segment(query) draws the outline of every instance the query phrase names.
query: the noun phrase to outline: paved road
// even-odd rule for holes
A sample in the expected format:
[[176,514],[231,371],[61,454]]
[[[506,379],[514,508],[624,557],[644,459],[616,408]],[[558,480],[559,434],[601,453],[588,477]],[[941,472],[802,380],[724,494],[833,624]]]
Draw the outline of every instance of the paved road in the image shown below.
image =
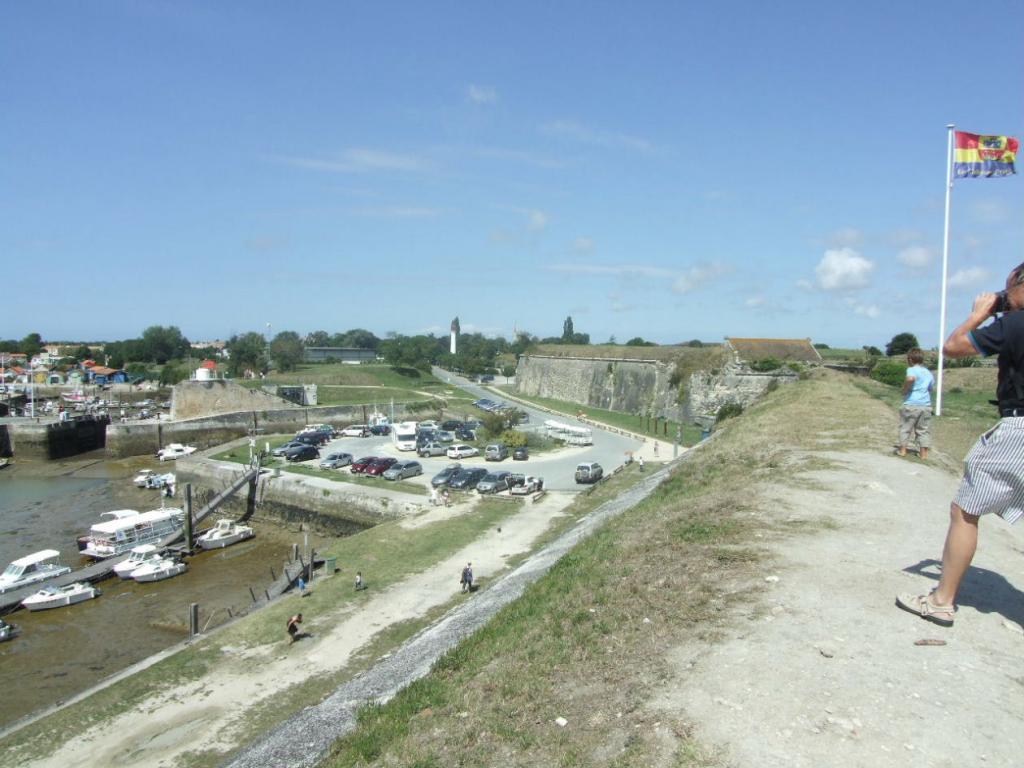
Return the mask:
[[[519,429],[542,431],[544,420],[554,419],[563,423],[592,429],[594,445],[568,447],[549,454],[541,454],[526,461],[514,461],[510,458],[500,462],[486,462],[482,456],[459,460],[463,466],[484,466],[490,469],[501,469],[543,477],[547,489],[559,491],[571,491],[584,489],[574,482],[575,466],[581,462],[597,461],[609,473],[625,461],[627,452],[638,450],[642,444],[639,440],[597,428],[571,417],[555,416],[519,402],[514,405],[529,414],[530,422]],[[401,452],[396,449],[391,436],[372,436],[365,438],[352,437],[335,439],[320,449],[321,458],[335,451],[349,452],[356,458],[367,456],[389,456],[405,459],[418,459],[424,467],[424,475],[411,481],[424,483],[453,461],[445,457],[417,457],[413,452]],[[464,390],[476,399],[484,398],[497,399],[494,394],[460,377],[435,368],[435,376]],[[483,411],[465,414],[469,416],[479,416]],[[305,463],[315,467],[319,460]],[[339,469],[338,473],[347,474],[348,469]],[[385,488],[387,480],[381,483]]]

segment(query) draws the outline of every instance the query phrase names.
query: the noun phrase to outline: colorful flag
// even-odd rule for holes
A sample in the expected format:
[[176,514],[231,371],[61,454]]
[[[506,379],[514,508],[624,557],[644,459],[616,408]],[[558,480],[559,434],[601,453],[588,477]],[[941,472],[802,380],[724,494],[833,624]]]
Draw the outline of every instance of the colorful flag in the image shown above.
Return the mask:
[[979,135],[957,131],[955,137],[954,164],[954,178],[1006,176],[1016,173],[1014,165],[1019,142],[1016,138],[1005,136]]

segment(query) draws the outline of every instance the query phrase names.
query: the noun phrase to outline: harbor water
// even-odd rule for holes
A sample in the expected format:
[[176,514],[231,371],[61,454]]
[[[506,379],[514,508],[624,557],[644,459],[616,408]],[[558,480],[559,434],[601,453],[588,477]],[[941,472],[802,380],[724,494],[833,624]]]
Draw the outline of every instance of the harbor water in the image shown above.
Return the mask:
[[[292,542],[303,545],[303,535],[271,524],[254,523],[256,538],[225,549],[201,553],[187,559],[189,570],[181,576],[157,583],[141,584],[113,577],[99,583],[102,597],[68,607],[32,613],[22,609],[5,617],[22,630],[14,640],[0,644],[0,690],[17,693],[0,699],[0,727],[62,701],[141,660],[187,638],[189,603],[200,604],[200,629],[217,627],[251,606],[250,587],[260,594],[290,555]],[[79,554],[76,541],[105,512],[117,509],[151,510],[161,506],[160,491],[135,488],[130,479],[143,467],[172,472],[174,467],[151,459],[107,461],[100,454],[66,462],[17,463],[0,471],[0,570],[14,559],[47,548],[60,550],[64,563],[76,568],[87,563]],[[182,504],[179,498],[164,500],[167,506]],[[318,548],[320,539],[309,542]]]

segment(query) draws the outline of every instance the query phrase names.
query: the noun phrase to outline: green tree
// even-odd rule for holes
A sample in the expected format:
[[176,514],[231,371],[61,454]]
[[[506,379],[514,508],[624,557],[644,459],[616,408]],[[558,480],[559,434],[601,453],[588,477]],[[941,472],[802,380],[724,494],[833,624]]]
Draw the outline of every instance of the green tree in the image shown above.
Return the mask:
[[885,354],[889,357],[904,354],[910,350],[919,346],[919,342],[914,334],[908,332],[904,332],[895,335],[886,346]]
[[88,359],[93,355],[89,347],[83,344],[77,347],[71,355],[79,361]]
[[186,366],[176,365],[166,365],[160,370],[159,381],[160,386],[172,386],[184,380],[188,379],[190,374]]
[[20,345],[20,350],[15,350],[25,354],[30,358],[38,354],[42,349],[42,338],[40,334],[36,333],[30,333],[21,340]]
[[874,346],[868,345],[864,345],[862,348],[865,353],[869,356],[880,357],[882,354],[881,350]]
[[282,331],[275,336],[270,345],[270,356],[278,370],[283,372],[294,370],[303,359],[304,355],[304,347],[301,339],[298,334],[292,331]]
[[657,346],[654,342],[647,341],[640,337],[634,337],[625,343],[626,346]]
[[567,316],[563,324],[563,329],[562,340],[566,343],[573,343],[574,329],[573,321],[571,316]]
[[516,374],[516,366],[512,365],[506,365],[501,368],[501,373],[506,379],[506,383],[508,383],[508,380]]
[[255,371],[265,371],[266,367],[265,351],[266,345],[264,338],[259,332],[249,332],[240,336],[235,334],[226,344],[226,348],[229,354],[229,371],[236,376],[248,369]]
[[143,332],[142,339],[144,359],[148,361],[160,364],[166,363],[168,360],[187,356],[191,348],[189,342],[176,326],[150,326]]
[[330,341],[330,336],[326,331],[318,330],[307,335],[304,340],[305,345],[311,347],[324,347],[331,346]]

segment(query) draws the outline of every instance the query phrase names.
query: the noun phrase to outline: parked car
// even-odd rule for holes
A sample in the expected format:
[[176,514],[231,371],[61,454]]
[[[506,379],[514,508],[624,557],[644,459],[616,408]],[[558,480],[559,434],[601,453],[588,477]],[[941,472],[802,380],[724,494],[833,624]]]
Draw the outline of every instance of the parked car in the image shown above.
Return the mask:
[[463,428],[458,429],[454,432],[456,440],[469,441],[476,441],[476,432],[472,429],[463,427]]
[[322,459],[319,465],[321,469],[335,469],[350,465],[353,461],[353,457],[350,453],[340,452],[332,452]]
[[454,420],[448,420],[441,423],[440,428],[445,431],[449,431],[454,432],[463,427],[464,425],[463,421]]
[[447,454],[448,446],[438,442],[429,442],[420,446],[417,450],[418,455],[422,457],[435,456],[446,456]]
[[323,445],[329,441],[328,436],[321,432],[307,432],[299,434],[295,437],[295,441],[309,445],[316,446]]
[[464,444],[457,444],[450,446],[447,450],[447,457],[455,459],[466,458],[476,456],[479,454],[478,449],[472,446]]
[[512,456],[513,460],[527,460],[529,457],[529,452],[527,446],[521,446],[513,449]]
[[439,425],[437,421],[431,420],[419,422],[418,427],[419,431],[431,430],[435,430],[439,429]]
[[463,469],[462,464],[455,463],[447,466],[433,477],[430,484],[435,488],[446,487],[451,478]]
[[481,494],[497,493],[501,491],[509,489],[509,480],[511,473],[506,471],[497,471],[486,474],[476,485],[476,490]]
[[452,443],[456,441],[456,436],[454,432],[442,430],[437,433],[437,441],[443,443]]
[[389,435],[391,432],[391,426],[386,424],[377,424],[369,427],[371,434],[381,436]]
[[466,429],[476,430],[483,426],[482,422],[479,420],[474,418],[470,418],[465,421],[462,427]]
[[595,462],[579,463],[575,472],[575,482],[582,484],[590,484],[595,483],[601,479],[603,475],[603,469],[599,463]]
[[310,444],[305,444],[289,449],[284,455],[285,459],[292,462],[301,461],[305,461],[318,458],[320,453],[315,446]]
[[284,456],[288,449],[301,446],[306,444],[295,440],[292,440],[275,448],[271,451],[271,455],[275,457],[280,457]]
[[543,479],[538,477],[531,476],[513,475],[512,485],[510,489],[510,494],[515,495],[528,495],[543,489]]
[[484,454],[485,461],[501,461],[508,457],[509,453],[507,446],[501,443],[491,444],[486,446]]
[[397,462],[397,459],[390,457],[379,457],[367,465],[363,474],[370,476],[381,476],[388,469]]
[[382,475],[385,479],[392,480],[400,480],[422,474],[422,465],[417,461],[408,460],[406,461],[398,461],[384,471]]
[[372,462],[376,461],[378,457],[372,456],[368,456],[357,459],[350,464],[350,472],[354,474],[360,474],[364,473],[366,469]]
[[350,425],[341,430],[341,435],[345,437],[368,437],[370,434],[370,430],[368,426],[364,425],[355,425]]
[[466,490],[475,488],[476,484],[486,476],[489,472],[484,468],[478,466],[473,468],[464,468],[454,475],[448,482],[448,487],[457,490]]

